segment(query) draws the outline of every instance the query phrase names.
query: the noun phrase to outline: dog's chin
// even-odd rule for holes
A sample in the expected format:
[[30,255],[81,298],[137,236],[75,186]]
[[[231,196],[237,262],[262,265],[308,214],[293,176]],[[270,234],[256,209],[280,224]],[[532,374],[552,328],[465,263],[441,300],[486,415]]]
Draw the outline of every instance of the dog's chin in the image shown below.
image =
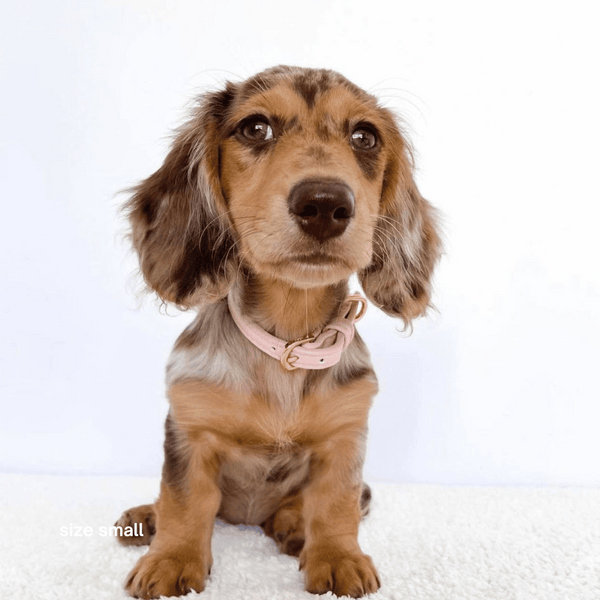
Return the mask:
[[348,278],[354,271],[347,268],[343,269],[338,266],[334,268],[328,267],[321,265],[292,265],[284,273],[280,273],[280,277],[297,288],[303,289],[307,289],[335,284]]
[[264,263],[260,265],[254,265],[256,272],[284,282],[300,289],[307,289],[335,284],[348,278],[358,269],[353,267],[347,260],[319,255],[299,255],[299,256],[272,263]]

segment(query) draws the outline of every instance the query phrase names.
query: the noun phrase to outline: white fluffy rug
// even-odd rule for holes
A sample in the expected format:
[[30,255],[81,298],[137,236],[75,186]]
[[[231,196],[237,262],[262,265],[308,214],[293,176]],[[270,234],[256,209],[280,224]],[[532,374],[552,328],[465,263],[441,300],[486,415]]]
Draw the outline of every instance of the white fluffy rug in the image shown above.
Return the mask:
[[[361,526],[360,539],[363,550],[372,556],[381,576],[382,588],[371,600],[600,600],[600,489],[474,488],[372,484],[373,498],[371,513]],[[113,538],[100,535],[101,527],[112,525],[123,509],[152,500],[158,491],[157,478],[109,477],[68,477],[0,475],[0,597],[4,599],[110,600],[127,598],[121,587],[126,575],[145,549],[120,547]],[[274,544],[256,528],[240,528],[217,523],[213,540],[214,566],[204,593],[186,596],[191,600],[282,600],[318,598],[303,591],[302,577],[296,559],[278,554]],[[76,527],[88,527],[89,536],[61,536],[61,532],[76,532]]]

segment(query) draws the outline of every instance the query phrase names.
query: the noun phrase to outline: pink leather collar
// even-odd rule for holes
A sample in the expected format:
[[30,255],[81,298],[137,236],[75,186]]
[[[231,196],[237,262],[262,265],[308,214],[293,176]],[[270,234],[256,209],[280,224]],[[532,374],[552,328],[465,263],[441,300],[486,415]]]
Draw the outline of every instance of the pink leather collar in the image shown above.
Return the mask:
[[367,306],[366,299],[359,294],[351,294],[342,305],[339,316],[324,327],[303,338],[290,341],[283,340],[270,334],[256,324],[242,316],[230,293],[228,297],[228,306],[234,321],[244,336],[258,348],[267,354],[280,361],[283,367],[288,370],[303,369],[322,369],[330,367],[338,363],[344,350],[351,342],[355,334],[354,324],[364,316]]

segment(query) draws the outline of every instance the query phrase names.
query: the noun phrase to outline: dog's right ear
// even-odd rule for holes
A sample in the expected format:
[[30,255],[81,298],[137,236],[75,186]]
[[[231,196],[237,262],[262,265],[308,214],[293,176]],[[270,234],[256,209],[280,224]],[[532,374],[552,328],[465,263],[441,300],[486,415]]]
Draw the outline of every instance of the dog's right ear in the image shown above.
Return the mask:
[[225,118],[236,91],[236,85],[229,83],[224,90],[202,96],[189,121],[179,130],[169,153],[159,170],[131,190],[132,196],[125,207],[131,226],[131,240],[140,260],[140,269],[147,285],[165,301],[174,303],[181,308],[188,308],[219,299],[227,294],[236,272],[238,258],[234,236],[225,209],[225,204],[219,179],[219,150]]
[[373,303],[389,315],[403,319],[408,328],[412,320],[424,314],[430,305],[433,272],[442,251],[442,245],[439,223],[434,209],[421,195],[414,181],[412,159],[408,146],[390,113],[382,111],[388,122],[388,146],[390,150],[383,183],[379,218],[375,227],[373,258],[371,264],[359,273],[359,279],[366,295]]

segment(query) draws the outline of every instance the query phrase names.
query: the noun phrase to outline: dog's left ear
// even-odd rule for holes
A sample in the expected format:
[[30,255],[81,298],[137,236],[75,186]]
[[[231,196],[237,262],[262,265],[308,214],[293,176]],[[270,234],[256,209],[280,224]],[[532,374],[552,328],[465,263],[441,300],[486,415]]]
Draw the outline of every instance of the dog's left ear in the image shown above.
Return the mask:
[[442,250],[438,222],[433,208],[421,195],[414,181],[412,170],[412,158],[409,148],[395,125],[390,122],[387,138],[388,154],[380,204],[380,214],[375,227],[372,262],[359,274],[359,279],[368,298],[390,316],[402,318],[407,326],[415,318],[424,314],[430,305],[432,273]]

